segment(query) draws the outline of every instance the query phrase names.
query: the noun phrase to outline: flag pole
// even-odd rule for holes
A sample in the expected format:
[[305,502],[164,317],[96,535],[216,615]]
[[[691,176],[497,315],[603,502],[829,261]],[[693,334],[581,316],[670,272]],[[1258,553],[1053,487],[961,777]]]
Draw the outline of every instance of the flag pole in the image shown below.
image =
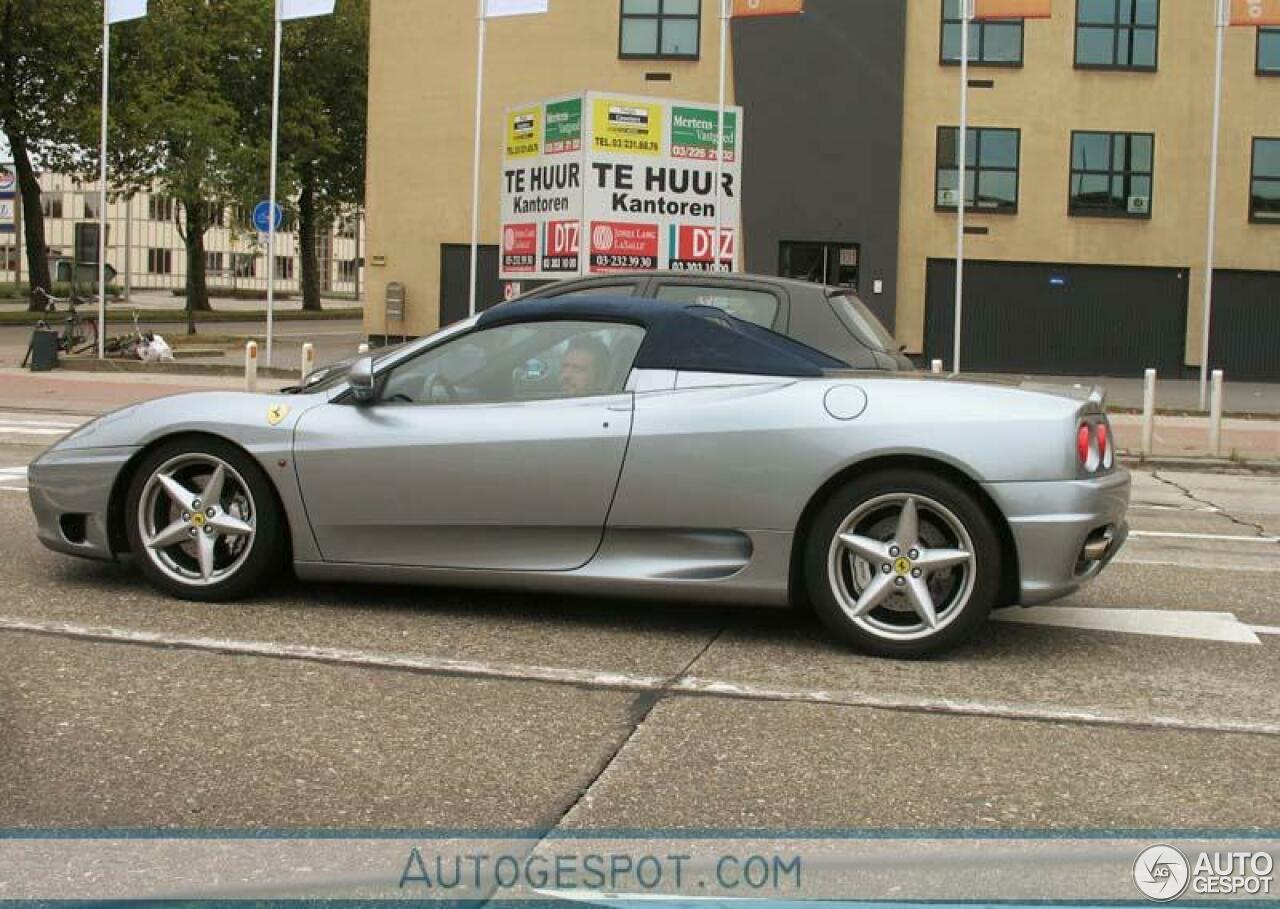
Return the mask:
[[487,15],[486,0],[477,0],[478,28],[478,45],[473,140],[472,224],[471,229],[469,293],[469,315],[474,316],[477,311],[477,297],[480,175],[482,144],[482,117]]
[[101,90],[99,220],[98,253],[98,305],[97,358],[105,359],[105,332],[106,326],[105,297],[106,293],[105,264],[107,217],[107,153],[108,105],[110,62],[110,0],[103,0],[103,70]]
[[[965,224],[967,169],[967,125],[968,115],[967,92],[969,53],[969,34],[972,15],[972,0],[960,0],[961,10],[960,115],[958,142],[958,194],[956,244],[957,249],[954,314],[953,373],[959,373],[961,369],[961,350],[965,245]],[[975,173],[975,197],[976,193],[976,177]]]
[[1216,29],[1216,60],[1210,166],[1207,241],[1199,394],[1200,410],[1206,410],[1207,397],[1216,236],[1216,217],[1224,55],[1224,37],[1227,24],[1226,0],[1219,0],[1215,3]]
[[278,171],[277,166],[279,130],[282,33],[281,4],[277,0],[274,27],[273,83],[271,132],[271,154],[269,184],[267,292],[266,366],[272,366],[273,348],[274,318],[275,263],[277,192]]
[[[724,135],[725,105],[727,66],[727,39],[732,0],[721,0],[720,23],[719,91],[718,98],[717,129],[717,156],[715,201],[716,221],[710,267],[710,271],[718,271],[721,257],[723,223],[722,204],[725,142]],[[736,244],[735,255],[728,270],[733,271],[736,264]]]

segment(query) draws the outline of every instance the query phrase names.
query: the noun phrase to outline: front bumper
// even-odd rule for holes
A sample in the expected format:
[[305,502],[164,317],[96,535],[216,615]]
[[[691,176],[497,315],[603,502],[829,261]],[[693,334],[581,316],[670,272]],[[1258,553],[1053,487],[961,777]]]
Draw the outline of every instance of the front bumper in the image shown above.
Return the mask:
[[112,490],[121,471],[139,448],[106,448],[50,449],[31,464],[28,471],[29,496],[37,524],[37,538],[50,550],[87,558],[110,560],[114,558],[109,534],[109,509]]
[[[1128,535],[1127,514],[1131,483],[1128,471],[1118,468],[1107,475],[1095,478],[1065,481],[993,483],[984,486],[1008,521],[1018,555],[1020,578],[1020,603],[1025,606],[1041,604],[1069,595],[1098,574],[1119,551]],[[1100,559],[1086,559],[1083,554],[1086,543],[1109,531],[1112,540]]]

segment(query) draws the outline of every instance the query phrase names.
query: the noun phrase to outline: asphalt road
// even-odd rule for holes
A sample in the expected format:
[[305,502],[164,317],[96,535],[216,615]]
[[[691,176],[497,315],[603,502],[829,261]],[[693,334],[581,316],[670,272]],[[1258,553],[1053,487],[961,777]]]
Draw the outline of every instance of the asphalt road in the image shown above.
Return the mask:
[[897,829],[1255,828],[1275,826],[1280,808],[1280,478],[1262,475],[1138,474],[1132,518],[1138,533],[1103,578],[1053,611],[1017,610],[947,659],[911,664],[866,658],[834,645],[805,614],[504,593],[302,584],[286,579],[255,601],[211,607],[159,597],[130,566],[79,562],[47,552],[35,542],[21,468],[75,416],[0,413],[0,827],[362,828]]

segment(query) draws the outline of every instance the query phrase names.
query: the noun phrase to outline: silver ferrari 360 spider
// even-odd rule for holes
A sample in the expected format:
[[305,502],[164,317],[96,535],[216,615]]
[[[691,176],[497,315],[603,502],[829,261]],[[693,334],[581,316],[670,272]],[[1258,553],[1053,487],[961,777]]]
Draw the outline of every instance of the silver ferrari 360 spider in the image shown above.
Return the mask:
[[30,494],[42,542],[60,552],[106,560],[129,554],[154,585],[181,598],[216,601],[250,595],[287,564],[302,578],[461,585],[771,605],[807,601],[835,634],[863,650],[895,657],[937,653],[976,633],[993,607],[1039,604],[1067,595],[1098,574],[1125,541],[1130,477],[1115,465],[1110,428],[1096,393],[918,375],[859,372],[799,342],[706,306],[631,299],[579,298],[513,302],[378,357],[364,358],[288,394],[194,393],[138,404],[95,420],[54,445],[30,466]]

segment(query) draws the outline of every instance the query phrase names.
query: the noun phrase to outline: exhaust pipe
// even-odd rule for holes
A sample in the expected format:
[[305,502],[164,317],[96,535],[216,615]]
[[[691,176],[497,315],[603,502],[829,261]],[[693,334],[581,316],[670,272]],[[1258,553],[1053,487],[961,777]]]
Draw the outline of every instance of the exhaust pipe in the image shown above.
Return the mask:
[[1087,540],[1082,550],[1082,560],[1088,562],[1098,561],[1104,558],[1110,549],[1114,538],[1112,528],[1106,528],[1096,535]]

